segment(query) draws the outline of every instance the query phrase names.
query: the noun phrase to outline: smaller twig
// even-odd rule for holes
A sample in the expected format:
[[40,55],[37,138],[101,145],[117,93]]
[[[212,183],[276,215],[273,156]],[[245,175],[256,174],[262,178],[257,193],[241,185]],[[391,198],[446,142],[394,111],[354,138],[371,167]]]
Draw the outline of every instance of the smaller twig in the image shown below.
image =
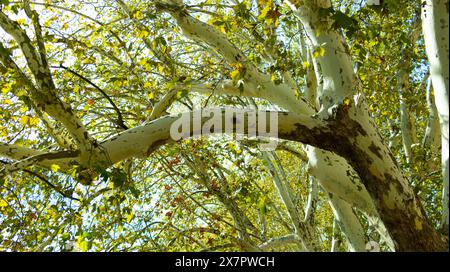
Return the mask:
[[92,86],[102,94],[108,101],[110,103],[117,114],[117,125],[121,128],[125,130],[129,129],[128,128],[124,123],[122,114],[120,110],[114,102],[106,93],[106,92],[90,80],[85,77],[77,72],[61,64],[58,66],[52,66],[52,68],[61,68],[71,73],[80,78]]

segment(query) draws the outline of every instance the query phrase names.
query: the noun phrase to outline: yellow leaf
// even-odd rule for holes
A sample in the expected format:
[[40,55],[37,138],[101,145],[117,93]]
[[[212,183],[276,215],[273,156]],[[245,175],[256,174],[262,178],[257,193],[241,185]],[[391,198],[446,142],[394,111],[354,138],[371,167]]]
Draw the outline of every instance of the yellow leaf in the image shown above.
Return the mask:
[[262,20],[266,18],[268,14],[271,10],[272,6],[269,4],[268,3],[262,11],[261,9],[261,12],[259,16],[258,17],[259,20]]
[[314,49],[313,56],[315,58],[317,58],[322,56],[323,57],[325,53],[325,49],[322,47],[318,47],[318,49],[317,47],[315,51]]
[[136,11],[133,15],[133,16],[135,19],[139,19],[143,18],[143,16],[142,12],[138,11]]
[[148,31],[144,30],[141,31],[140,30],[136,36],[139,38],[143,38],[149,36],[150,33]]
[[158,70],[160,73],[164,73],[165,69],[165,66],[160,64],[158,64]]
[[52,164],[50,167],[52,171],[57,172],[60,168],[60,166],[56,164]]
[[86,64],[90,64],[95,63],[95,60],[93,58],[89,57],[89,58],[84,59],[83,63]]
[[4,207],[8,206],[8,204],[5,200],[1,199],[0,202],[0,207]]
[[81,251],[85,252],[88,251],[89,247],[89,245],[87,241],[86,240],[82,240],[79,244],[79,249],[80,247]]
[[1,90],[3,94],[6,94],[11,91],[11,85],[7,84],[1,89]]
[[234,65],[234,66],[237,70],[241,72],[242,71],[244,70],[245,66],[241,63],[237,63],[235,64]]
[[238,63],[234,63],[229,66],[231,66],[236,69],[230,73],[230,75],[233,81],[237,81],[238,79],[242,77],[245,72],[245,65],[239,62]]
[[148,98],[150,99],[154,99],[155,97],[155,96],[154,92],[152,92],[148,94]]
[[230,75],[232,79],[233,80],[235,81],[239,79],[239,78],[240,73],[239,70],[233,70],[230,74]]
[[145,65],[147,62],[147,60],[145,59],[141,59],[139,62],[140,65]]
[[135,216],[134,213],[130,213],[127,217],[127,222],[129,223],[133,220]]
[[29,120],[29,122],[30,126],[34,126],[39,124],[40,119],[36,117],[31,117]]
[[304,69],[308,69],[312,66],[311,65],[309,62],[305,61],[302,63]]
[[351,99],[347,98],[345,99],[344,99],[343,103],[345,106],[349,106],[351,103]]
[[30,118],[27,116],[25,115],[21,117],[20,122],[22,125],[27,125],[29,121]]
[[322,56],[323,57],[325,53],[325,50],[322,46],[321,48],[320,46],[319,51],[320,56]]

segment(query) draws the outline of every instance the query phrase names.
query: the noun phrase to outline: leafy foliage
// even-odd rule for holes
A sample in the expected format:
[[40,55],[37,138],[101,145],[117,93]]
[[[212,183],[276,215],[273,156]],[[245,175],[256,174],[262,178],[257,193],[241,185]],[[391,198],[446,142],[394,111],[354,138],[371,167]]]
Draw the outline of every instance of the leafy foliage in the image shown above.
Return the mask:
[[[123,161],[108,169],[97,169],[98,177],[91,186],[84,186],[70,173],[58,173],[58,164],[48,170],[33,166],[0,179],[0,250],[27,251],[181,251],[220,250],[226,251],[249,250],[249,245],[257,245],[293,232],[289,216],[272,181],[274,177],[264,160],[258,144],[246,140],[236,141],[225,136],[212,139],[193,139],[161,148],[150,157]],[[180,81],[189,86],[190,82],[200,81],[214,87],[225,79],[230,79],[237,83],[247,74],[243,63],[228,63],[216,52],[205,45],[185,38],[175,22],[168,14],[160,12],[152,1],[126,0],[127,11],[117,1],[107,0],[100,2],[48,0],[30,5],[39,13],[51,73],[61,100],[70,105],[99,142],[117,134],[125,126],[131,128],[144,123],[157,103]],[[407,174],[430,220],[436,225],[440,218],[441,181],[438,155],[432,153],[429,147],[422,145],[430,113],[426,101],[426,81],[428,70],[423,40],[420,34],[419,19],[420,1],[387,1],[381,9],[358,5],[353,1],[333,1],[333,7],[320,11],[334,20],[333,27],[344,31],[362,88],[358,90],[369,99],[371,112],[383,136]],[[245,53],[246,61],[253,64],[278,84],[284,81],[283,74],[288,71],[297,85],[297,95],[305,94],[306,76],[314,60],[308,59],[301,44],[304,34],[297,20],[286,6],[276,0],[240,1],[186,1],[187,11],[218,30]],[[59,150],[58,144],[49,132],[68,137],[66,129],[35,107],[27,91],[30,86],[14,71],[0,64],[0,138],[2,142],[38,149]],[[284,180],[301,215],[309,194],[309,175],[307,163],[300,157],[301,146],[291,143],[282,143],[290,148],[277,150],[276,155],[284,173]],[[222,95],[201,96],[187,89],[179,93],[175,102],[167,111],[174,113],[204,106],[219,105],[274,107],[265,101]],[[328,204],[327,196],[321,189],[314,207],[313,225],[319,235],[319,249],[328,251],[335,236],[333,228],[334,216]],[[398,70],[406,71],[408,83],[402,95],[415,129],[413,150],[414,160],[407,162],[402,145],[400,126],[398,79]],[[0,4],[1,10],[21,26],[36,43],[32,20],[25,15],[21,4],[3,0]],[[31,75],[18,44],[0,29],[0,54],[11,56],[26,75]],[[382,242],[365,217],[360,214],[359,218],[366,229],[367,239]],[[297,243],[283,245],[275,250],[299,250]],[[315,59],[327,54],[321,46],[311,52]],[[348,250],[343,242],[338,250]],[[11,163],[4,158],[3,164]]]

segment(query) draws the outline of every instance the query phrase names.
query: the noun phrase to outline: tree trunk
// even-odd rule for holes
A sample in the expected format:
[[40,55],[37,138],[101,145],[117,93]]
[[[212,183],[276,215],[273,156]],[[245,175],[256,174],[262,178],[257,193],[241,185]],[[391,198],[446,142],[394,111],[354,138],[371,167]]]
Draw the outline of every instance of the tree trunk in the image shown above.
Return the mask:
[[449,125],[448,127],[449,117],[449,38],[448,34],[449,30],[449,4],[448,0],[425,0],[422,5],[422,24],[425,43],[427,54],[430,64],[431,77],[435,96],[435,102],[439,116],[441,129],[442,159],[443,187],[442,215],[441,228],[443,231],[448,233],[449,223],[449,140]]

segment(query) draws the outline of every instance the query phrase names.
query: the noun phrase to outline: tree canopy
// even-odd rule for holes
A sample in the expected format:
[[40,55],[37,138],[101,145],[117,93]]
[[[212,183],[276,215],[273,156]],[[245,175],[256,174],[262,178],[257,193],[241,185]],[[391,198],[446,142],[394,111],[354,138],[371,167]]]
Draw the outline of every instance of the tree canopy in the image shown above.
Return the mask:
[[[448,0],[408,1],[404,0],[366,1],[290,0],[183,0],[22,1],[0,0],[0,196],[0,251],[366,251],[373,241],[383,251],[448,251]],[[261,147],[269,140],[223,133],[174,141],[169,138],[169,129],[180,113],[209,108],[255,109],[276,112],[278,119],[278,136],[276,149],[271,151]]]

